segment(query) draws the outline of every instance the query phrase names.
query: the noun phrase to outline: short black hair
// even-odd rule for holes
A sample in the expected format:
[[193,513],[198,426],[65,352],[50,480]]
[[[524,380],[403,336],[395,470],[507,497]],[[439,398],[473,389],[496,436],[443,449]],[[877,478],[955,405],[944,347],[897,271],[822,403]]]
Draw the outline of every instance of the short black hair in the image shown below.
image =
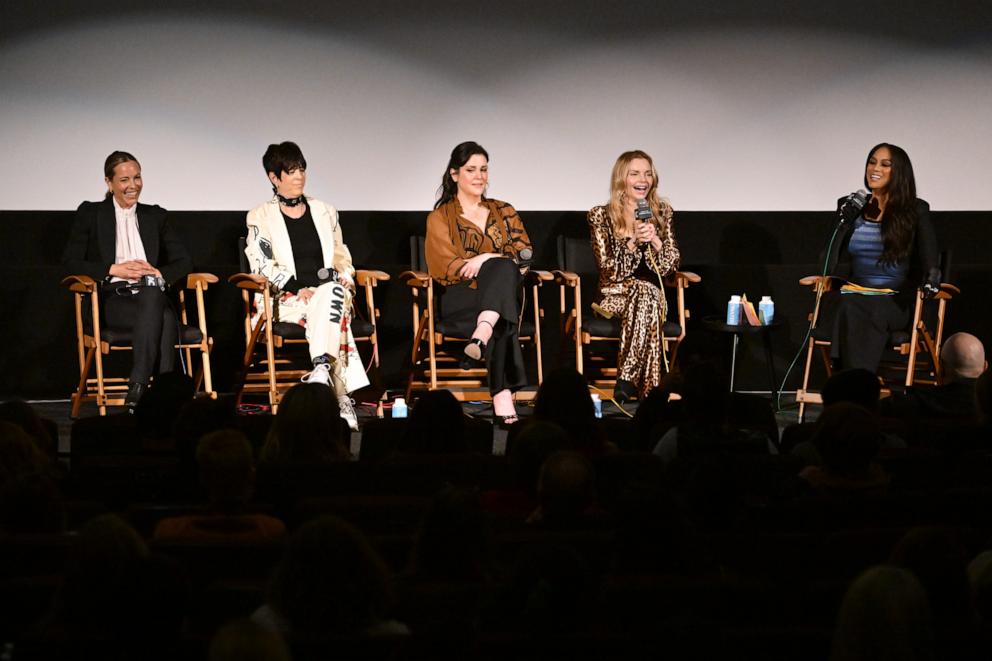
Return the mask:
[[295,142],[285,141],[281,143],[269,145],[262,159],[266,173],[273,173],[280,179],[283,172],[289,172],[295,169],[307,169],[307,164],[300,148]]

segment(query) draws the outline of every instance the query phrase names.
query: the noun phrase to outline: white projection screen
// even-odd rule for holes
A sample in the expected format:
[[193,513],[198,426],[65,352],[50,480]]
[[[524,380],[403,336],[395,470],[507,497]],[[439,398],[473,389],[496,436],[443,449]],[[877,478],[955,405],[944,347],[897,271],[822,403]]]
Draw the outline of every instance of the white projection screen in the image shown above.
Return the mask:
[[781,3],[691,2],[505,2],[482,6],[461,2],[132,2],[122,6],[43,1],[2,3],[0,37],[0,210],[67,209],[103,193],[102,161],[112,149],[130,150],[143,162],[146,200],[177,210],[233,210],[250,208],[270,195],[260,162],[267,143],[295,139],[309,160],[309,192],[344,209],[415,210],[429,208],[452,146],[474,139],[491,151],[491,194],[529,210],[584,209],[605,200],[612,161],[625,149],[643,148],[655,157],[663,191],[679,210],[810,210],[831,208],[837,196],[860,187],[866,149],[882,140],[902,145],[913,158],[920,195],[944,210],[992,210],[992,33],[989,4],[982,2]]

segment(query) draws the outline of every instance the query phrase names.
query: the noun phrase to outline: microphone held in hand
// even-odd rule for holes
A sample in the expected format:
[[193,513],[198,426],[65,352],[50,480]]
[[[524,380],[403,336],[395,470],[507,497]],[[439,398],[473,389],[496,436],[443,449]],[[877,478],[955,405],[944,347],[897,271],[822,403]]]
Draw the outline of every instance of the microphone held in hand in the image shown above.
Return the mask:
[[531,266],[533,262],[533,250],[530,248],[522,248],[517,254],[516,263],[522,268]]
[[848,195],[842,204],[839,213],[840,224],[847,222],[851,222],[856,219],[868,201],[868,193],[862,189]]
[[634,213],[635,219],[642,221],[647,221],[654,217],[648,202],[645,198],[642,198],[637,201],[637,206]]

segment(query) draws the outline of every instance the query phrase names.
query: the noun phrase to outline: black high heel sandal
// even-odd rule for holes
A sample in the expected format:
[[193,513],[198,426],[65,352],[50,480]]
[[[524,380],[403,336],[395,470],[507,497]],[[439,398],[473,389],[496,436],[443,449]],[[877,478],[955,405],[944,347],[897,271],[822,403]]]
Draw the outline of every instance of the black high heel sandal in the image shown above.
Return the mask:
[[[463,368],[467,368],[484,366],[487,343],[478,338],[473,337],[468,342],[463,351],[465,358],[462,362]],[[484,320],[477,323],[480,325],[484,323],[489,325],[493,332],[495,331],[494,325],[490,322]]]
[[619,404],[624,404],[636,398],[638,394],[637,388],[629,381],[618,379],[616,382],[613,395],[614,400]]

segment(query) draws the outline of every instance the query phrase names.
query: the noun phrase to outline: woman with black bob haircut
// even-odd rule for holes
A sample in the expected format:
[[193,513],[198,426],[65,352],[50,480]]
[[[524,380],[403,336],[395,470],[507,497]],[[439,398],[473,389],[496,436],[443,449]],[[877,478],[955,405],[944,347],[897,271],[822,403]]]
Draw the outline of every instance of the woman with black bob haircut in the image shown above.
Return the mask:
[[842,197],[838,202],[838,214],[846,216],[831,244],[826,273],[849,281],[834,298],[835,309],[832,329],[831,358],[843,369],[863,368],[876,373],[890,333],[908,327],[917,289],[921,285],[934,294],[940,286],[936,237],[930,220],[928,203],[916,197],[916,185],[912,165],[907,153],[901,147],[881,142],[870,150],[865,164],[864,183],[870,192],[868,202],[859,213]]
[[[304,194],[307,176],[307,163],[298,144],[288,141],[269,145],[261,160],[273,192],[271,199],[247,213],[246,253],[252,272],[266,277],[274,295],[273,318],[278,322],[299,324],[304,327],[313,369],[302,379],[307,382],[324,384],[335,391],[341,416],[353,430],[359,428],[350,393],[369,384],[350,326],[350,313],[355,273],[349,249],[344,242],[338,213],[334,207]],[[256,300],[256,308],[261,309],[261,300]]]
[[427,217],[426,258],[431,277],[446,287],[440,303],[444,319],[471,338],[464,351],[466,366],[486,365],[495,416],[507,425],[517,421],[512,393],[526,385],[526,371],[518,339],[518,327],[521,311],[521,291],[522,277],[532,254],[532,246],[520,216],[509,203],[487,197],[489,158],[485,148],[474,142],[464,142],[455,147],[443,174],[434,210]]

